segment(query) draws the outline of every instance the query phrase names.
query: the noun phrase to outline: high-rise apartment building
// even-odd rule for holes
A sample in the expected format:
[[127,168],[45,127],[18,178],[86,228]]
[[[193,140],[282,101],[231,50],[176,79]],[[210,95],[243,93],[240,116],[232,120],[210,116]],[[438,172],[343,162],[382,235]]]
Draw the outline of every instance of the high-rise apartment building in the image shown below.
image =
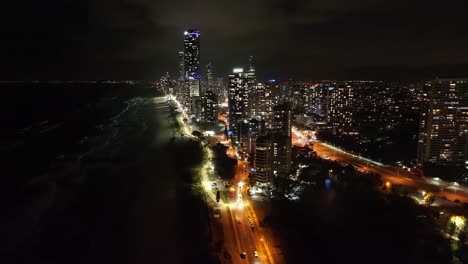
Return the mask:
[[185,85],[184,87],[185,81],[185,77],[184,58],[184,53],[183,51],[179,51],[178,55],[179,59],[179,74],[177,82],[177,88],[175,92],[176,97],[180,99],[182,99],[182,98],[184,91]]
[[336,87],[332,90],[330,90],[331,94],[330,98],[329,119],[332,126],[337,129],[342,130],[350,129],[352,126],[352,115],[353,111],[352,107],[353,99],[353,90],[350,84],[346,83],[337,83]]
[[183,81],[185,78],[185,74],[184,53],[183,51],[179,51],[178,55],[179,57],[179,81]]
[[218,103],[217,99],[218,99],[217,95],[212,91],[208,90],[203,94],[202,98],[201,107],[201,111],[202,121],[206,123],[213,124],[217,123],[218,116]]
[[[244,72],[242,68],[234,68],[233,73],[229,75],[228,105],[229,115],[229,130],[231,130],[233,135],[237,135],[238,131],[237,130],[238,122],[244,119],[249,118],[249,111],[250,107],[249,94],[248,74]],[[238,139],[235,140],[238,141]]]
[[292,160],[291,153],[292,142],[291,131],[292,114],[291,103],[287,102],[283,104],[278,105],[273,108],[273,117],[272,130],[271,130],[273,138],[273,172],[275,176],[283,177],[287,176],[291,169],[291,164]]
[[323,101],[322,94],[322,88],[319,84],[315,83],[305,83],[303,88],[304,92],[303,104],[305,114],[306,113],[313,113],[318,116],[323,117],[324,117],[324,112],[322,102]]
[[254,65],[253,56],[249,56],[249,66],[248,70],[245,74],[247,79],[248,90],[249,102],[252,102],[249,104],[248,115],[249,117],[254,116],[255,112],[254,106],[253,102],[255,101],[255,97],[256,79],[256,74]]
[[269,110],[270,105],[268,96],[269,94],[264,84],[262,83],[257,83],[256,87],[255,88],[255,96],[253,109],[253,113],[254,117],[261,120],[265,120],[265,119],[267,115],[270,111]]
[[253,177],[254,184],[261,187],[271,187],[273,184],[273,172],[272,168],[273,162],[273,151],[271,137],[269,136],[260,136],[256,139],[256,143],[254,153],[254,165],[255,171]]
[[204,83],[202,86],[202,93],[203,93],[208,90],[210,90],[216,93],[214,85],[214,82],[212,68],[212,64],[211,62],[207,64],[205,68],[205,74]]
[[188,110],[197,120],[201,120],[201,85],[200,81],[201,77],[200,64],[200,32],[191,28],[190,30],[184,31],[184,81],[185,79],[184,88],[184,94],[189,97],[185,99],[185,105]]
[[190,77],[186,80],[186,84],[188,87],[189,92],[189,96],[190,98],[194,97],[197,97],[201,95],[200,86],[200,79],[196,79],[192,77]]
[[455,79],[451,80],[445,79],[438,79],[431,82],[425,109],[421,114],[417,161],[420,166],[426,163],[431,163],[441,165],[452,165],[457,164],[462,165],[468,161],[467,151],[468,137],[468,79]]
[[196,79],[201,79],[200,64],[200,32],[191,28],[190,30],[184,31],[184,63],[185,79],[188,79],[190,77]]
[[240,144],[242,151],[249,155],[253,154],[255,146],[256,137],[261,135],[265,135],[266,131],[265,126],[265,122],[262,120],[258,120],[254,118],[249,120],[245,119],[243,121],[239,121],[237,126],[238,130],[238,140]]

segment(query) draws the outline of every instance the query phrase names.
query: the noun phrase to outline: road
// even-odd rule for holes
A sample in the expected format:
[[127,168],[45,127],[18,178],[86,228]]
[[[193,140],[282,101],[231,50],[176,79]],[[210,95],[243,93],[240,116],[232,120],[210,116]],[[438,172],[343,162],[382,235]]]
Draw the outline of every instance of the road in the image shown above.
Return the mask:
[[[223,263],[259,263],[274,264],[283,263],[282,259],[273,259],[269,245],[274,245],[273,238],[263,230],[264,228],[259,226],[259,220],[256,215],[255,210],[248,200],[247,190],[249,185],[248,178],[250,167],[248,162],[239,160],[235,168],[235,178],[230,181],[231,187],[235,187],[234,195],[230,197],[230,202],[221,201],[217,203],[211,187],[213,182],[217,182],[219,190],[225,189],[219,181],[210,181],[208,175],[211,165],[212,152],[209,147],[205,147],[206,162],[200,171],[202,184],[205,192],[210,204],[216,204],[215,207],[220,210],[220,218],[212,219],[214,222],[219,221],[223,229],[224,250],[228,252],[231,257],[225,259],[224,252],[219,255]],[[227,154],[234,159],[237,155],[230,142],[223,141],[229,146]],[[192,125],[183,122],[185,132],[187,136],[191,136]],[[251,227],[248,219],[249,215],[253,224],[254,228]],[[246,253],[245,259],[240,258],[242,252]],[[253,257],[256,250],[259,257]],[[183,116],[187,115],[179,108]],[[217,237],[218,233],[213,236]]]
[[[240,237],[241,248],[241,252],[246,252],[249,263],[282,263],[283,261],[279,256],[273,257],[271,247],[268,245],[273,245],[274,238],[264,228],[260,226],[259,220],[255,211],[261,208],[255,208],[248,198],[247,192],[250,185],[249,179],[249,175],[251,167],[249,163],[239,158],[235,171],[235,177],[232,183],[237,186],[236,193],[240,193],[242,197],[242,203],[234,209],[234,224],[237,220],[241,221],[237,225],[238,232]],[[232,148],[232,144],[228,142],[229,149],[227,150],[227,154],[232,158],[237,158],[236,151]],[[253,251],[257,251],[259,256],[258,259],[253,258]],[[252,231],[248,218],[250,216],[254,228]],[[239,189],[239,183],[242,183],[243,187]],[[239,204],[237,200],[235,204]]]
[[[384,182],[389,182],[394,185],[398,184],[415,189],[420,191],[431,192],[437,197],[444,197],[451,201],[459,200],[461,202],[468,202],[468,189],[459,185],[422,177],[417,177],[406,171],[394,166],[390,166],[373,162],[345,152],[318,141],[314,141],[313,144],[314,149],[320,157],[333,160],[343,164],[351,164],[363,171],[367,171],[380,174]],[[293,144],[297,146],[303,146],[307,141],[300,131],[295,130],[293,140]]]

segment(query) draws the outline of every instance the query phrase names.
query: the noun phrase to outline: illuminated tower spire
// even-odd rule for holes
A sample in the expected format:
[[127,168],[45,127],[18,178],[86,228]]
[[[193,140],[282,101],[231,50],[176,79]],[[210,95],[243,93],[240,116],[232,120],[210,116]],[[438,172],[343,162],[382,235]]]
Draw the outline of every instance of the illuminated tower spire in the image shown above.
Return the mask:
[[249,56],[249,71],[251,72],[255,72],[255,69],[253,60],[253,56],[251,56],[253,55]]
[[200,31],[191,29],[184,31],[184,57],[185,77],[188,78],[201,79],[200,64]]

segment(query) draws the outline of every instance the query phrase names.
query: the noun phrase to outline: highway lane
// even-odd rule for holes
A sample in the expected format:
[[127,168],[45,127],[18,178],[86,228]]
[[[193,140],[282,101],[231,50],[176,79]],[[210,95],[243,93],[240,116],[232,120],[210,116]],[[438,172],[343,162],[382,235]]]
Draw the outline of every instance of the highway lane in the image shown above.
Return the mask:
[[[258,236],[258,232],[259,228],[257,224],[255,224],[255,231],[252,231],[248,218],[249,214],[253,218],[252,214],[248,208],[248,204],[243,206],[236,206],[231,210],[233,211],[232,218],[234,224],[234,228],[239,237],[240,249],[239,254],[242,252],[246,252],[246,257],[247,263],[273,263],[268,260],[267,255],[264,249],[260,243],[260,239]],[[257,252],[260,257],[256,258],[253,255],[254,251],[258,251]]]
[[[468,202],[468,189],[465,187],[444,183],[438,183],[423,177],[417,177],[408,172],[397,167],[384,165],[379,165],[358,157],[335,149],[323,143],[317,141],[313,141],[314,149],[320,157],[337,161],[343,164],[351,164],[357,166],[360,171],[367,171],[380,174],[384,182],[389,182],[394,185],[398,184],[421,191],[431,192],[435,194],[435,196],[440,198],[444,197],[451,201],[459,200],[461,202]],[[299,131],[294,129],[293,136],[293,144],[297,146],[304,146],[307,140]]]
[[387,181],[393,184],[399,184],[423,191],[432,192],[438,197],[445,197],[449,200],[453,201],[457,199],[461,202],[468,202],[468,196],[467,192],[448,189],[449,186],[439,186],[427,182],[424,178],[420,178],[413,176],[407,172],[396,167],[390,166],[381,166],[370,163],[342,152],[336,151],[318,142],[314,142],[314,148],[321,157],[325,156],[335,160],[341,163],[351,164],[360,166],[365,170],[376,173],[381,175],[383,181]]
[[[271,254],[268,258],[267,247],[261,240],[262,238],[258,220],[252,207],[248,199],[247,191],[249,184],[249,175],[250,167],[249,163],[239,159],[235,169],[235,178],[230,182],[236,187],[234,196],[231,200],[230,208],[232,213],[233,231],[238,237],[236,238],[239,244],[240,251],[239,251],[237,256],[240,260],[240,253],[246,252],[246,256],[245,263],[279,263],[272,259]],[[235,157],[235,151],[231,146],[228,151],[228,153],[231,157]],[[247,217],[250,216],[254,224],[254,232],[251,228]],[[253,253],[256,250],[258,254],[258,258],[254,258]],[[238,187],[241,182],[242,188]],[[241,200],[239,197],[241,195]]]
[[[231,259],[222,257],[224,263],[276,263],[272,260],[269,260],[265,251],[267,247],[264,243],[260,247],[260,238],[256,233],[252,231],[248,222],[247,217],[250,213],[246,212],[248,206],[247,195],[248,177],[250,168],[248,163],[239,159],[235,169],[235,177],[231,182],[236,188],[236,196],[227,203],[220,201],[218,204],[221,214],[220,219],[223,231],[224,243],[224,248],[230,253]],[[211,190],[211,183],[208,178],[208,172],[210,169],[210,162],[205,162],[200,171],[203,188],[207,196],[210,201],[216,201],[215,196]],[[192,126],[181,122],[184,126],[184,131],[187,137],[191,137]],[[232,157],[236,157],[236,151],[228,144],[229,148],[227,154]],[[212,159],[212,151],[208,148],[204,148],[208,161]],[[243,196],[242,203],[238,204],[238,197],[239,193]],[[242,259],[239,254],[246,251],[246,258]],[[245,187],[241,188],[241,192],[238,193],[240,181]],[[259,257],[255,258],[253,254],[254,250],[258,252]],[[257,220],[256,230],[259,230],[258,222]],[[186,114],[181,109],[183,117]],[[255,214],[252,209],[250,214]]]
[[[249,163],[242,160],[238,160],[237,164],[235,168],[235,178],[229,182],[235,186],[235,195],[229,202],[225,203],[221,200],[218,204],[221,214],[220,220],[222,225],[224,240],[224,248],[228,251],[231,256],[230,260],[223,257],[225,263],[264,263],[273,264],[282,262],[273,259],[268,247],[266,236],[261,234],[261,229],[253,208],[248,202],[247,188],[249,185],[249,175],[250,167]],[[210,169],[210,162],[206,162],[201,169],[201,176],[204,190],[210,200],[215,201],[215,196],[211,190],[211,183],[208,178],[208,172]],[[237,151],[233,148],[231,142],[224,142],[228,147],[227,154],[232,158],[238,158]],[[192,126],[181,121],[184,126],[184,131],[188,137],[191,137]],[[250,214],[255,224],[255,231],[251,230],[248,220]],[[208,148],[204,149],[209,161],[212,157],[212,151]],[[238,204],[238,194],[242,195],[242,202]],[[239,254],[246,252],[246,258],[242,259]],[[253,251],[258,251],[258,258],[254,258]],[[186,116],[185,112],[180,108],[180,104],[176,103],[182,112],[182,116]],[[239,193],[239,183],[243,184],[243,187]],[[267,241],[273,241],[269,237]],[[223,139],[220,136],[219,140]]]

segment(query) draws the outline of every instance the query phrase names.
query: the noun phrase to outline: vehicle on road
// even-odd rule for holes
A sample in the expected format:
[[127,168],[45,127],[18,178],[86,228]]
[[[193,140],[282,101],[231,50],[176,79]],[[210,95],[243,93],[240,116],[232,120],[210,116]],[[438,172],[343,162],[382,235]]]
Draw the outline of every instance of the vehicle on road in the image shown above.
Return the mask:
[[240,255],[241,258],[244,259],[245,259],[247,254],[245,253],[247,252],[242,252]]
[[255,258],[258,258],[258,253],[259,252],[255,251],[254,250],[253,255]]

